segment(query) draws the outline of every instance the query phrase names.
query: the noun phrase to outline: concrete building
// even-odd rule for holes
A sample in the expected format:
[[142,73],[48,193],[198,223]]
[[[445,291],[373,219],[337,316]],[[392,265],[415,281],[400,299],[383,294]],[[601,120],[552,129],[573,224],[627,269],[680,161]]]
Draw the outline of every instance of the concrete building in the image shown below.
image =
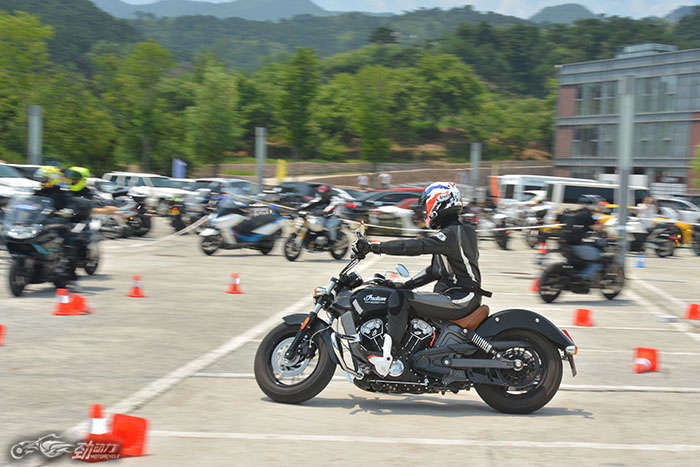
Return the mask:
[[697,191],[691,166],[700,142],[700,49],[675,51],[675,47],[658,44],[641,44],[620,49],[615,59],[562,65],[559,69],[559,81],[554,156],[555,175],[593,178],[602,173],[615,173],[619,138],[618,89],[620,77],[633,74],[636,78],[633,159],[633,174],[647,174],[653,191],[660,193],[681,193],[687,191]]

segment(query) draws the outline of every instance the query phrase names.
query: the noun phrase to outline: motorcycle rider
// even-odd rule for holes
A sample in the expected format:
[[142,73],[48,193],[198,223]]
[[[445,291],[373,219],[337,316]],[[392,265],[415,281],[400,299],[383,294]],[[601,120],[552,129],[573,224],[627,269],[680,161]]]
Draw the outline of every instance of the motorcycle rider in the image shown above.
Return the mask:
[[[384,338],[384,356],[369,356],[368,360],[374,365],[376,372],[382,376],[387,376],[408,323],[408,305],[420,311],[422,315],[447,320],[456,320],[468,316],[480,306],[482,296],[491,297],[491,293],[481,288],[481,276],[478,263],[479,255],[476,232],[472,227],[461,223],[458,218],[463,206],[460,192],[452,182],[435,182],[425,189],[422,198],[426,208],[426,221],[429,227],[438,231],[429,237],[371,243],[362,237],[353,246],[353,252],[361,259],[368,253],[408,256],[432,254],[431,265],[403,284],[397,285],[398,291],[388,298],[388,328]],[[436,282],[432,292],[413,292],[412,289]]]
[[566,225],[562,228],[562,238],[566,244],[570,246],[575,255],[587,264],[584,269],[580,271],[579,276],[584,282],[588,282],[603,266],[600,262],[601,254],[600,250],[591,243],[583,241],[588,232],[593,231],[599,232],[604,229],[603,224],[597,222],[593,216],[594,206],[598,205],[599,197],[592,195],[583,195],[577,201],[582,207],[578,210],[570,213],[561,217],[562,222]]
[[330,248],[337,242],[338,229],[343,222],[335,216],[335,210],[341,202],[340,198],[333,195],[331,188],[327,185],[320,185],[317,189],[317,195],[314,199],[300,207],[300,210],[304,210],[309,211],[316,215],[324,217],[324,227],[328,232],[329,236]]

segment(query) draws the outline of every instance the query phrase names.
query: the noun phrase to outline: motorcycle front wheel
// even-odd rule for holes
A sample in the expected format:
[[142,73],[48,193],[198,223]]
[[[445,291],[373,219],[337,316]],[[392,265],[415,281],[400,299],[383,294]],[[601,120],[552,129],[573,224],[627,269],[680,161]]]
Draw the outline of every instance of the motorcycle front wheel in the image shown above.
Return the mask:
[[220,237],[215,235],[207,236],[202,238],[201,244],[201,248],[204,253],[209,256],[215,253],[219,249],[220,245]]
[[559,351],[551,342],[540,334],[526,329],[511,329],[498,334],[493,340],[503,340],[522,341],[527,342],[527,346],[515,346],[502,352],[503,357],[512,360],[520,360],[524,365],[520,370],[510,369],[497,369],[487,370],[510,385],[506,386],[479,383],[474,385],[477,392],[484,402],[500,412],[514,414],[525,414],[533,412],[543,407],[554,397],[560,385],[563,373],[563,366]]
[[347,253],[349,246],[349,242],[347,241],[347,237],[344,232],[340,231],[339,230],[337,239],[335,244],[343,246],[336,248],[331,248],[330,251],[331,255],[334,259],[339,260],[343,258]]
[[99,267],[100,259],[100,251],[98,246],[95,246],[95,249],[92,255],[88,254],[88,258],[84,268],[85,272],[89,275],[94,275]]
[[24,273],[24,261],[20,258],[14,258],[12,261],[9,272],[9,284],[12,294],[16,297],[21,296],[26,285],[27,285],[28,281]]
[[292,262],[296,260],[300,255],[302,250],[301,246],[297,246],[296,243],[297,233],[292,233],[284,244],[284,254],[287,259]]
[[601,281],[601,291],[605,298],[609,300],[612,300],[617,297],[624,287],[625,279],[624,272],[621,266],[616,264],[610,264],[604,272],[604,276]]
[[275,244],[275,235],[260,241],[258,244],[258,248],[260,252],[264,255],[266,255],[270,253],[273,249]]
[[316,396],[329,384],[335,371],[335,365],[329,355],[329,351],[318,334],[311,343],[313,354],[309,357],[298,355],[291,361],[286,360],[284,356],[299,330],[299,325],[290,325],[282,323],[271,331],[262,341],[256,353],[254,363],[254,371],[257,384],[264,393],[274,401],[293,404],[304,402]]

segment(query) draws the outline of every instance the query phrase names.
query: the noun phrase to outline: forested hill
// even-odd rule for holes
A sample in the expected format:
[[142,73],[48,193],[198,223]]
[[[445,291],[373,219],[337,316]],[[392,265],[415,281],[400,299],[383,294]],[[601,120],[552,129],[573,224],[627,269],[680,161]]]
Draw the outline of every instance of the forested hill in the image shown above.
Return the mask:
[[574,4],[570,3],[544,8],[530,18],[530,21],[537,23],[548,23],[552,24],[573,23],[576,21],[586,19],[600,18],[601,17],[593,13],[585,7],[579,4]]
[[53,39],[49,43],[49,48],[52,57],[55,61],[64,63],[77,60],[90,50],[93,45],[100,40],[119,44],[143,40],[141,34],[131,25],[124,20],[117,19],[101,10],[88,0],[0,0],[0,9],[10,12],[17,11],[23,11],[38,15],[43,23],[52,26],[54,31]]
[[236,17],[244,19],[263,21],[273,21],[283,18],[289,18],[298,15],[328,16],[338,14],[326,10],[318,6],[310,0],[238,0],[220,3],[203,2],[188,0],[164,0],[142,5],[132,5],[120,0],[91,0],[98,6],[105,11],[117,17],[124,18],[135,18],[141,12],[161,17],[174,17],[199,15],[223,18]]
[[387,28],[395,33],[389,39],[402,44],[419,43],[437,38],[453,30],[460,24],[477,24],[483,22],[493,25],[505,25],[524,24],[526,20],[494,13],[480,13],[467,6],[450,10],[432,9],[422,9],[401,15],[386,17],[369,16],[359,13],[349,13],[329,17],[299,16],[274,23],[249,21],[238,18],[219,19],[214,17],[144,18],[130,21],[144,36],[153,38],[170,49],[179,60],[189,60],[195,54],[202,51],[211,51],[218,58],[238,68],[252,70],[262,64],[266,57],[294,51],[294,47],[302,46],[314,48],[322,57],[353,50],[368,44],[369,37],[379,27]]

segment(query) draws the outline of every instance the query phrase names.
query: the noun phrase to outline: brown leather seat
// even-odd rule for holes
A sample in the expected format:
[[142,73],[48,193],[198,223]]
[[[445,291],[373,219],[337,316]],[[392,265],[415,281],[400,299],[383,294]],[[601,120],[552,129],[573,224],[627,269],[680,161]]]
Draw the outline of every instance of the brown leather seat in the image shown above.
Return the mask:
[[480,305],[475,311],[463,318],[456,320],[451,320],[451,322],[463,328],[473,331],[488,317],[490,311],[488,305]]

